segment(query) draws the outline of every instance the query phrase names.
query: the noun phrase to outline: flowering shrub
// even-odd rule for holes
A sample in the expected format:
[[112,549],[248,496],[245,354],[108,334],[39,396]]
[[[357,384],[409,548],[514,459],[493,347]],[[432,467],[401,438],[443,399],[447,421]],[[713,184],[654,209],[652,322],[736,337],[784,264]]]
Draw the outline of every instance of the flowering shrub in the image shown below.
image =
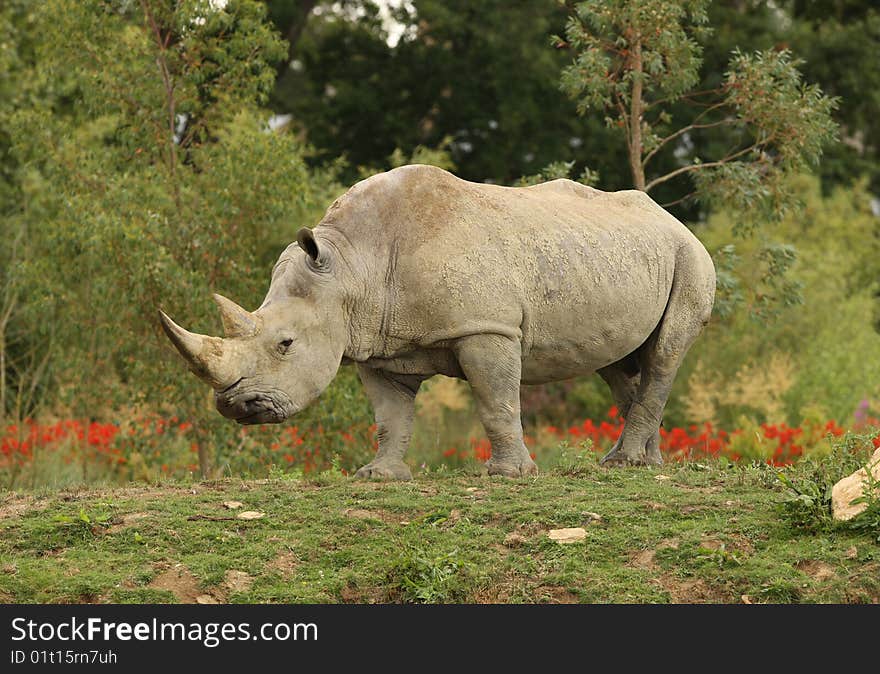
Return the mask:
[[0,428],[0,485],[11,487],[28,477],[32,485],[41,482],[87,482],[99,479],[114,481],[151,480],[164,476],[180,478],[198,472],[198,452],[200,443],[207,442],[218,448],[218,474],[265,475],[270,469],[313,471],[330,467],[337,456],[366,463],[376,450],[375,425],[365,424],[337,432],[326,431],[322,426],[304,431],[296,426],[277,427],[267,426],[239,427],[227,425],[228,432],[221,438],[199,435],[191,423],[174,417],[166,418],[155,416],[118,424],[68,420],[45,424],[28,419],[22,424]]
[[[776,466],[789,465],[806,453],[826,453],[830,448],[829,439],[843,435],[846,431],[833,420],[821,423],[806,420],[800,427],[790,427],[785,424],[757,424],[747,419],[741,419],[740,428],[729,431],[714,427],[711,423],[660,429],[660,448],[666,460],[678,461],[699,459],[709,457],[724,457],[732,461],[761,461]],[[586,443],[597,452],[608,452],[623,432],[624,422],[616,406],[607,412],[607,418],[598,422],[590,419],[564,430],[554,426],[544,426],[538,429],[534,437],[526,436],[526,444],[540,451],[563,441]],[[471,439],[469,448],[461,450],[452,447],[442,453],[449,459],[475,459],[484,463],[492,453],[487,438]],[[880,420],[865,416],[852,428],[857,429],[880,427]],[[880,446],[880,434],[874,440],[874,447]]]
[[[338,462],[350,468],[367,462],[377,448],[374,425],[361,424],[342,431],[327,431],[322,426],[304,431],[297,426],[228,427],[232,433],[220,439],[198,436],[191,423],[174,418],[150,417],[120,424],[65,420],[43,425],[28,419],[24,424],[7,426],[0,437],[0,479],[10,487],[26,473],[36,483],[34,476],[44,464],[57,472],[60,464],[79,481],[106,479],[118,481],[155,479],[162,476],[179,478],[198,471],[197,456],[200,442],[220,443],[219,472],[238,475],[265,475],[270,469],[309,472],[326,469]],[[761,461],[776,466],[790,464],[803,455],[828,452],[830,440],[847,432],[834,421],[821,422],[807,421],[797,428],[781,424],[758,424],[743,418],[739,428],[727,431],[708,424],[660,429],[660,448],[667,460],[680,461],[722,456],[732,461]],[[588,446],[598,452],[607,452],[623,432],[624,420],[614,406],[599,423],[591,419],[565,429],[547,425],[536,429],[534,436],[526,436],[527,445],[534,448],[533,458],[567,441]],[[451,447],[441,453],[452,464],[467,460],[485,462],[492,454],[487,438],[471,438],[466,448]],[[880,420],[869,417],[856,420],[855,429],[880,427]],[[880,446],[880,434],[873,441],[875,447]]]

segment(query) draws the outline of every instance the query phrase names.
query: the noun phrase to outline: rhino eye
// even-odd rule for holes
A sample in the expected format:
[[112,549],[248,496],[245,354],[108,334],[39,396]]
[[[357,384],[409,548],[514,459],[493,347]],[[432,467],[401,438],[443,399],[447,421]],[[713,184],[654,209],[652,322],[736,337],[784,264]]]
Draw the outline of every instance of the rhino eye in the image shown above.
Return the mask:
[[287,352],[292,344],[294,339],[287,338],[279,342],[278,347],[279,352],[283,354]]

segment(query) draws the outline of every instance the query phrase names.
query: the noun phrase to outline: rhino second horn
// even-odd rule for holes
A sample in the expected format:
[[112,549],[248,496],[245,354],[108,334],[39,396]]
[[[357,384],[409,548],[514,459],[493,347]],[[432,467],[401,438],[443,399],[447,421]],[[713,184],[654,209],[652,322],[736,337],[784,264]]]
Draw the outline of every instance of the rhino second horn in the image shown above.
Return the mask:
[[252,314],[241,307],[231,300],[219,294],[214,294],[213,297],[219,308],[221,313],[221,317],[226,337],[231,338],[249,337],[256,334],[258,327],[256,317]]
[[216,388],[221,388],[229,383],[230,376],[225,358],[222,340],[190,332],[175,323],[167,314],[159,310],[160,320],[164,331],[195,374]]

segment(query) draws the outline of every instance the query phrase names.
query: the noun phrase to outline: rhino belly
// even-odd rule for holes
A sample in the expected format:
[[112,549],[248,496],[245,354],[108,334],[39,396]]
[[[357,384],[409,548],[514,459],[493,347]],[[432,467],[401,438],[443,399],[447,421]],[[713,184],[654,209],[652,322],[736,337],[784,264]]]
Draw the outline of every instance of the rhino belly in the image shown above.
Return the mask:
[[522,381],[528,384],[546,383],[590,374],[603,367],[620,360],[640,347],[657,327],[664,313],[670,287],[662,282],[659,287],[652,288],[653,292],[645,293],[641,284],[634,284],[631,288],[619,287],[602,292],[592,287],[588,300],[578,302],[546,303],[532,311],[524,311]]

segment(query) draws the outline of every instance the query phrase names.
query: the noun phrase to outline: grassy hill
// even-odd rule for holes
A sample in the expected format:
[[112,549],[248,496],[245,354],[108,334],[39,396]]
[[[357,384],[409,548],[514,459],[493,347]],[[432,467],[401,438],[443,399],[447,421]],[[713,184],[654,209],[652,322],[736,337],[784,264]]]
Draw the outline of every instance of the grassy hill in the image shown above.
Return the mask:
[[[876,531],[834,525],[819,515],[810,531],[797,527],[779,509],[786,496],[775,469],[761,466],[738,467],[721,463],[669,465],[660,470],[600,468],[589,454],[533,479],[509,480],[456,472],[423,474],[411,483],[362,483],[335,473],[254,481],[238,480],[0,496],[0,602],[402,602],[880,602],[880,549]],[[580,526],[587,532],[583,540],[564,545],[549,539],[548,530]]]

